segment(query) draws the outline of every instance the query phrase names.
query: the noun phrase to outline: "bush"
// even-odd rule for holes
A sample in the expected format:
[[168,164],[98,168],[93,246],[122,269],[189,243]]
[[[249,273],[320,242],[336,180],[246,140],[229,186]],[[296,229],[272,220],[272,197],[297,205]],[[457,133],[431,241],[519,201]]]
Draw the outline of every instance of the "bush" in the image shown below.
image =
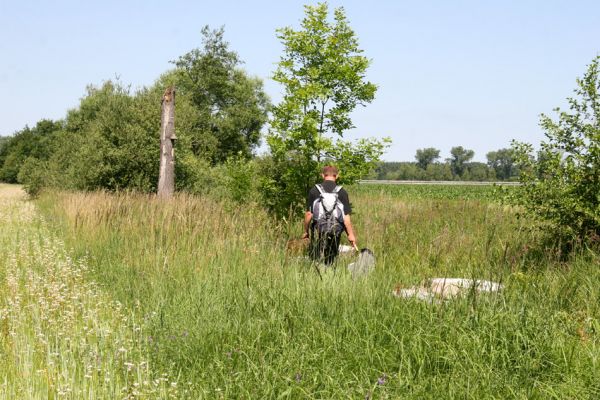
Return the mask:
[[18,174],[18,181],[23,184],[24,190],[28,193],[30,197],[35,198],[37,197],[42,189],[45,185],[45,172],[47,169],[47,162],[38,159],[33,157],[29,157],[24,162]]
[[533,152],[533,147],[529,144],[514,142],[513,147],[521,173],[520,178],[522,186],[513,198],[516,204],[523,206],[526,213],[541,222],[543,227],[550,228],[552,237],[571,243],[596,241],[600,235],[600,102],[599,57],[595,58],[589,66],[583,78],[577,80],[576,97],[568,99],[570,113],[556,108],[559,118],[555,121],[545,115],[541,115],[541,125],[548,140],[542,143],[536,159]]

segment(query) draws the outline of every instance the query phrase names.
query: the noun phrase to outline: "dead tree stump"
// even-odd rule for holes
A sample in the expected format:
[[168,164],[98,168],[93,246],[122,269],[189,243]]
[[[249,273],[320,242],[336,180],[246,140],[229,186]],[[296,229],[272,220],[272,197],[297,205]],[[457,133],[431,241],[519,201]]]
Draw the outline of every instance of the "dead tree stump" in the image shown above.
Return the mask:
[[164,198],[168,198],[172,196],[174,192],[175,182],[175,170],[174,145],[176,140],[174,123],[175,113],[175,91],[174,87],[168,87],[163,95],[162,102],[161,130],[160,135],[160,166],[158,187],[157,196]]

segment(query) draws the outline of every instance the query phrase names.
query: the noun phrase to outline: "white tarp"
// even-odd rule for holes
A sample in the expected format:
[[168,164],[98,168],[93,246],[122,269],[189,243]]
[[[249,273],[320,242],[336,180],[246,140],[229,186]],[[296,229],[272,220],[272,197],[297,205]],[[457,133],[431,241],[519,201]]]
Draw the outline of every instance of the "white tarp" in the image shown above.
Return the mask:
[[414,298],[426,301],[437,301],[461,296],[466,294],[470,291],[483,292],[496,292],[504,288],[500,283],[484,280],[457,278],[433,278],[423,281],[421,285],[408,288],[396,287],[392,292],[394,296],[401,298]]

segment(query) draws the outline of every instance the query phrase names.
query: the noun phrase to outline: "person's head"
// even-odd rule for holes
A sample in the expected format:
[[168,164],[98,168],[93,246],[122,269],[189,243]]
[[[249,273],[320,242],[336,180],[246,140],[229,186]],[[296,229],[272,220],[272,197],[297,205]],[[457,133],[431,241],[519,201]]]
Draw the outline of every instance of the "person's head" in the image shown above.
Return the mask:
[[328,166],[323,167],[321,175],[324,180],[331,180],[336,181],[338,177],[339,173],[338,169],[334,166],[330,165],[326,165]]

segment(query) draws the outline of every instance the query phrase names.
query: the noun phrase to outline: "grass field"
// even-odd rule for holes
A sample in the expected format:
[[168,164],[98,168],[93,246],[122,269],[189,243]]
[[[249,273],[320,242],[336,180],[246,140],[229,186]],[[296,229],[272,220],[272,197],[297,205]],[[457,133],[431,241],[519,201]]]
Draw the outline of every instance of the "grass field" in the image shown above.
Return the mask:
[[[285,241],[300,234],[300,222],[292,227],[277,225],[260,206],[236,206],[181,194],[168,203],[142,194],[68,193],[49,194],[34,203],[22,199],[14,187],[1,187],[0,336],[0,394],[5,398],[232,398],[399,399],[481,398],[600,399],[600,256],[583,248],[567,259],[537,246],[538,238],[528,228],[531,222],[516,218],[513,210],[494,201],[493,187],[401,187],[368,185],[348,188],[355,211],[353,217],[360,247],[370,247],[378,257],[375,273],[355,281],[344,271],[349,259],[340,259],[336,267],[320,277],[305,259],[285,255]],[[396,284],[409,286],[437,276],[487,279],[504,283],[504,292],[486,296],[473,294],[435,305],[391,296]]]

